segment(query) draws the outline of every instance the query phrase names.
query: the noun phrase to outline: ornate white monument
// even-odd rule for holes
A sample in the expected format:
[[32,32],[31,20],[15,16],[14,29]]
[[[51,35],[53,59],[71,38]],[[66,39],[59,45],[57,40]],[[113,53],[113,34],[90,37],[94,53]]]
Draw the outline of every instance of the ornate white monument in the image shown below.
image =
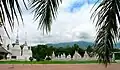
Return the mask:
[[23,46],[21,50],[21,46],[19,43],[19,39],[18,32],[17,30],[17,35],[15,43],[12,44],[10,39],[5,35],[5,32],[3,28],[4,27],[0,27],[0,33],[2,40],[1,39],[2,46],[3,48],[7,50],[7,51],[11,53],[12,54],[8,54],[7,57],[9,59],[13,59],[17,60],[15,59],[21,60],[19,59],[25,60],[29,60],[29,57],[32,57],[32,54],[31,47],[27,45],[27,41],[25,41],[25,42],[22,46]]

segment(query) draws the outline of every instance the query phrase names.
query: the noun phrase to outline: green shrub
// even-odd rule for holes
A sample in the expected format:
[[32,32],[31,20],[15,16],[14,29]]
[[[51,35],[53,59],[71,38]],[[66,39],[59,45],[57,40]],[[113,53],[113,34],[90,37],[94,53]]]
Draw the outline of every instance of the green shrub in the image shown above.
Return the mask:
[[115,60],[120,60],[120,53],[115,53]]
[[40,58],[38,57],[36,57],[36,61],[40,61]]
[[4,58],[2,57],[4,56],[0,55],[0,60]]
[[47,57],[46,60],[51,60],[51,58],[49,57]]
[[33,61],[33,57],[31,57],[28,59],[32,62]]

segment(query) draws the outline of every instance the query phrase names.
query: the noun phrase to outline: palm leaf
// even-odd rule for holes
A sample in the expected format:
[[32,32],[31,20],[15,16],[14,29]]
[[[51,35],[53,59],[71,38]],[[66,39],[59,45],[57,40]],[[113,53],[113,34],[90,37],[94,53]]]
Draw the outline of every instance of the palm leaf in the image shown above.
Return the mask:
[[120,21],[120,13],[119,15],[120,9],[120,0],[102,0],[98,7],[96,8],[92,15],[92,17],[94,21],[97,20],[96,24],[97,32],[97,36],[95,42],[95,51],[97,55],[98,53],[99,59],[98,57],[99,61],[99,62],[103,62],[107,67],[107,64],[111,62],[112,54],[113,47],[115,46],[114,44],[116,43],[119,36],[119,26],[118,28]]
[[[9,38],[9,35],[6,28],[6,24],[9,24],[12,31],[14,27],[15,22],[14,24],[15,20],[17,20],[18,25],[19,23],[18,17],[19,19],[18,15],[20,15],[20,17],[23,23],[22,13],[22,9],[21,11],[20,5],[18,1],[19,0],[0,0],[0,23],[4,28]],[[23,2],[26,8],[26,6],[24,0],[23,1]],[[5,23],[6,22],[8,23]]]
[[38,20],[39,22],[38,30],[39,28],[42,29],[43,29],[43,34],[46,29],[46,33],[48,33],[51,29],[52,20],[56,18],[58,8],[61,1],[62,0],[32,0],[30,1],[31,7],[33,10],[34,8],[33,13],[34,11],[34,17],[35,21]]

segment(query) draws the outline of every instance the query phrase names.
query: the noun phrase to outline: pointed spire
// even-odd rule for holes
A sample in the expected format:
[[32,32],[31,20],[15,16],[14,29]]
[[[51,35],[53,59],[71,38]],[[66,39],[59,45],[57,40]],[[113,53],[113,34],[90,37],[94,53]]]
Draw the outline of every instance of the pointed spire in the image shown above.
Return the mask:
[[27,32],[25,32],[25,41],[24,46],[27,46]]
[[19,41],[18,30],[17,31],[16,42],[14,42],[18,45],[19,45]]

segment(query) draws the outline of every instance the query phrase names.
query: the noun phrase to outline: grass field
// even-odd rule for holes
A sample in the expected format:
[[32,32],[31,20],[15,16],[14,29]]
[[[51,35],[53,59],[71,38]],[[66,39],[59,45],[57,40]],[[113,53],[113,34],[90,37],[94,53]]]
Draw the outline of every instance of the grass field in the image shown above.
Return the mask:
[[0,64],[86,64],[99,63],[95,60],[91,60],[89,61],[38,61],[40,62],[34,61],[33,62],[27,61],[0,61]]

